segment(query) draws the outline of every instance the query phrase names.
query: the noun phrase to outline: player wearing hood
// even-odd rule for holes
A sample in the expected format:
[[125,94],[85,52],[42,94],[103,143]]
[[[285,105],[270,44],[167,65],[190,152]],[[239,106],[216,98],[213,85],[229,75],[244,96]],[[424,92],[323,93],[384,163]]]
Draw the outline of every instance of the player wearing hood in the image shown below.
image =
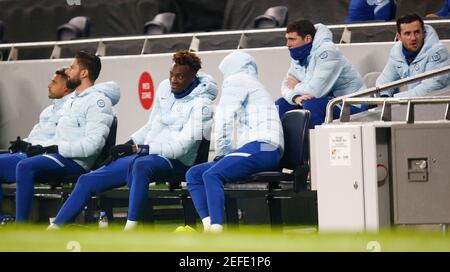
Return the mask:
[[[254,58],[245,52],[237,51],[225,57],[219,67],[224,76],[222,93],[216,113],[214,132],[216,157],[213,162],[204,163],[193,167],[186,174],[187,186],[197,211],[202,220],[205,231],[220,232],[224,221],[224,192],[223,185],[228,182],[233,182],[260,171],[272,171],[278,168],[280,159],[283,153],[284,141],[281,123],[276,108],[270,95],[257,78],[257,67]],[[236,120],[238,124],[237,131],[237,149],[233,149],[233,128]]]

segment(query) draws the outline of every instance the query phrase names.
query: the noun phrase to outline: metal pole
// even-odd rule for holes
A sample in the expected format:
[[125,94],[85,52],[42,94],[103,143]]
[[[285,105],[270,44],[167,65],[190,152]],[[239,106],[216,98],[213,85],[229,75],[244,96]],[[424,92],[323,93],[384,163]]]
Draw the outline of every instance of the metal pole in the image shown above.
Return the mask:
[[[327,106],[326,113],[325,123],[332,123],[333,119],[333,107],[337,104],[341,102],[345,99],[354,98],[363,96],[367,96],[372,94],[381,92],[387,90],[400,87],[409,83],[429,78],[443,74],[450,73],[450,65],[445,67],[426,72],[418,75],[395,81],[390,83],[360,91],[347,95],[335,98],[328,102]],[[370,101],[379,101],[375,99],[381,99],[379,98],[372,98]],[[362,100],[361,102],[369,101],[370,100]],[[381,98],[382,102],[385,99]]]

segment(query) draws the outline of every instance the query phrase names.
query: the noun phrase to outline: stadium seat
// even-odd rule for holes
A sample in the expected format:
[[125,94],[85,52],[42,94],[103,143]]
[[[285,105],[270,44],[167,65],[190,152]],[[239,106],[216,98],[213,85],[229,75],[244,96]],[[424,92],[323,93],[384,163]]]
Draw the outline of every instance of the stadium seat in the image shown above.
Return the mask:
[[[50,188],[43,188],[35,187],[35,196],[39,196],[45,199],[50,199],[54,198],[54,195],[60,195],[60,204],[64,203],[72,189],[70,188],[58,188],[65,184],[74,184],[78,179],[80,175],[72,175],[61,177],[63,176],[55,175],[50,178],[41,179],[36,182],[42,184],[50,185]],[[104,162],[109,155],[109,151],[111,147],[115,145],[116,141],[117,129],[117,123],[118,125],[117,117],[114,117],[113,121],[110,128],[110,132],[105,142],[105,144],[99,156],[95,162],[92,168],[94,170],[102,166],[102,162]],[[85,218],[91,218],[93,212],[92,203],[88,203],[88,207],[91,207],[85,211],[86,213]],[[38,214],[45,214],[48,207],[44,205],[38,207]],[[11,196],[11,191],[7,193]],[[15,187],[12,191],[15,192]]]
[[[284,134],[284,154],[280,161],[279,171],[269,172],[261,172],[254,174],[239,181],[225,184],[225,190],[229,196],[225,201],[233,201],[232,191],[242,191],[261,190],[261,184],[266,184],[269,192],[266,196],[266,201],[269,207],[270,221],[272,225],[278,225],[282,224],[281,211],[281,206],[279,201],[272,192],[275,189],[292,186],[292,191],[297,192],[306,191],[307,180],[309,169],[308,163],[309,159],[309,132],[310,112],[306,110],[293,110],[286,113],[281,120]],[[227,215],[237,215],[236,205],[226,205]],[[227,218],[227,223],[237,223],[235,218]],[[283,169],[288,169],[293,171],[289,173],[283,172]]]
[[[184,219],[186,225],[195,225],[197,214],[195,208],[187,190],[181,189],[181,182],[185,180],[185,174],[179,175],[175,174],[170,177],[155,182],[159,184],[164,183],[168,183],[168,189],[150,189],[149,200],[143,211],[143,222],[152,222],[155,220],[154,207],[160,205],[177,205],[181,202]],[[113,189],[96,195],[97,200],[97,206],[107,213],[109,220],[114,220],[114,216],[113,209],[119,207],[128,207],[129,190]],[[207,162],[209,153],[210,141],[205,138],[203,138],[198,149],[196,159],[193,165],[197,164]],[[93,211],[88,211],[92,214],[93,214]]]
[[89,37],[90,31],[90,18],[88,17],[83,16],[79,16],[73,18],[67,23],[58,27],[57,30],[57,39],[58,41],[67,40],[73,40],[73,39]]
[[[309,132],[310,112],[306,110],[292,110],[285,114],[281,121],[282,123],[284,135],[284,154],[280,161],[279,171],[269,172],[259,172],[234,183],[230,183],[225,186],[228,188],[241,188],[241,185],[262,182],[267,182],[269,186],[269,191],[280,187],[280,183],[287,181],[291,181],[295,192],[299,192],[301,190],[306,188],[306,181],[309,169],[308,165],[309,155]],[[284,169],[294,170],[290,173],[285,173],[281,171]]]
[[150,21],[144,24],[144,34],[149,35],[153,35],[164,34],[173,32],[173,28],[176,16],[175,14],[170,12],[165,12],[167,13],[162,13],[158,14]]
[[[108,157],[110,148],[114,146],[116,142],[117,128],[118,120],[117,122],[117,117],[114,117],[113,121],[111,125],[109,134],[105,142],[105,144],[100,154],[93,165],[92,170],[94,170],[102,166],[102,164],[106,159]],[[64,183],[75,183],[79,176],[76,175],[72,176],[61,177],[57,176],[51,179],[46,179],[38,182],[41,183],[50,184],[54,188]]]
[[267,28],[271,28],[284,27],[287,25],[288,15],[288,8],[285,6],[276,6],[270,8],[266,10],[264,14],[256,17],[254,21],[254,27],[258,29]]
[[381,72],[368,72],[370,73],[366,73],[363,77],[363,81],[367,88],[371,88],[376,86],[376,81],[379,76],[380,76]]
[[[204,138],[203,138],[198,149],[196,159],[194,163],[194,165],[206,162],[208,161],[209,150],[210,148],[210,141]],[[183,175],[174,175],[167,181],[169,184],[169,190],[180,189],[181,187],[181,182],[185,180],[185,176]]]

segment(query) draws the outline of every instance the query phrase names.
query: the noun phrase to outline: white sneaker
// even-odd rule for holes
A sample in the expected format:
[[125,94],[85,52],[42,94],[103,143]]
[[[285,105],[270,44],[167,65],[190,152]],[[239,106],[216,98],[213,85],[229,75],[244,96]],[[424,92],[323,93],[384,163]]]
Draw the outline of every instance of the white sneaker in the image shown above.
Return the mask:
[[48,231],[59,230],[61,229],[59,226],[53,223],[51,223],[47,228],[46,230]]
[[209,232],[210,230],[211,225],[211,221],[209,216],[206,217],[202,219],[202,220],[204,231],[205,232]]
[[138,222],[136,221],[127,220],[126,224],[124,228],[125,233],[126,232],[135,230],[137,226]]
[[209,231],[213,233],[219,233],[223,232],[223,226],[219,224],[212,224],[210,227]]

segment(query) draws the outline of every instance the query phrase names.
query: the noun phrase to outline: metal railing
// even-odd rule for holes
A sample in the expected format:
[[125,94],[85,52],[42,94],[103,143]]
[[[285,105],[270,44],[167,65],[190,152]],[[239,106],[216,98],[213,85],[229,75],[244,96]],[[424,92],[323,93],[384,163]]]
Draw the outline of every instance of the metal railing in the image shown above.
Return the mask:
[[446,96],[442,97],[437,96],[401,98],[386,98],[376,97],[378,98],[362,97],[377,94],[383,91],[400,87],[409,83],[429,78],[448,73],[450,72],[450,66],[445,67],[426,72],[418,75],[395,81],[390,83],[360,91],[347,95],[335,98],[329,101],[327,105],[325,123],[333,123],[333,109],[337,104],[342,103],[342,107],[340,117],[341,122],[350,122],[350,108],[352,104],[382,105],[381,120],[384,121],[391,121],[391,104],[407,104],[407,108],[406,123],[414,123],[414,105],[419,104],[447,104],[444,120],[450,120],[450,97]]
[[[0,50],[9,50],[7,61],[18,60],[18,50],[22,49],[39,48],[44,48],[53,47],[52,52],[49,58],[52,59],[59,58],[61,54],[61,47],[74,45],[93,44],[97,44],[96,53],[101,56],[105,56],[106,48],[109,43],[118,42],[142,41],[142,45],[141,54],[145,54],[149,53],[148,45],[154,40],[161,39],[172,39],[177,40],[181,38],[191,38],[189,49],[192,51],[199,51],[199,47],[202,38],[215,36],[228,35],[241,35],[236,48],[247,48],[248,44],[249,36],[256,34],[273,33],[284,33],[287,28],[275,28],[273,29],[236,30],[211,32],[175,34],[153,35],[148,35],[125,37],[105,38],[85,39],[66,41],[27,42],[23,43],[16,43],[0,44]],[[373,23],[343,24],[327,26],[330,30],[337,29],[342,29],[342,33],[341,42],[349,43],[352,38],[343,38],[348,35],[349,30],[366,27],[373,27],[394,26],[396,22],[375,22]],[[444,20],[435,20],[425,21],[429,25],[450,24],[449,18]]]
[[200,33],[173,34],[155,35],[148,35],[124,37],[84,39],[65,41],[28,42],[24,43],[18,43],[0,44],[0,50],[5,49],[9,49],[10,51],[6,61],[13,61],[18,59],[18,50],[23,49],[46,48],[53,47],[50,59],[60,58],[61,48],[76,45],[97,44],[96,55],[105,56],[106,48],[109,43],[137,41],[142,41],[141,55],[151,53],[148,48],[149,44],[153,41],[162,39],[167,40],[178,40],[184,38],[190,38],[191,40],[189,50],[194,51],[199,51],[200,39],[206,37],[226,35],[241,35],[239,42],[236,46],[236,48],[246,48],[246,43],[248,39],[248,35],[264,33],[277,33],[284,32],[286,28],[278,28],[274,29],[249,30],[229,31],[208,32]]

